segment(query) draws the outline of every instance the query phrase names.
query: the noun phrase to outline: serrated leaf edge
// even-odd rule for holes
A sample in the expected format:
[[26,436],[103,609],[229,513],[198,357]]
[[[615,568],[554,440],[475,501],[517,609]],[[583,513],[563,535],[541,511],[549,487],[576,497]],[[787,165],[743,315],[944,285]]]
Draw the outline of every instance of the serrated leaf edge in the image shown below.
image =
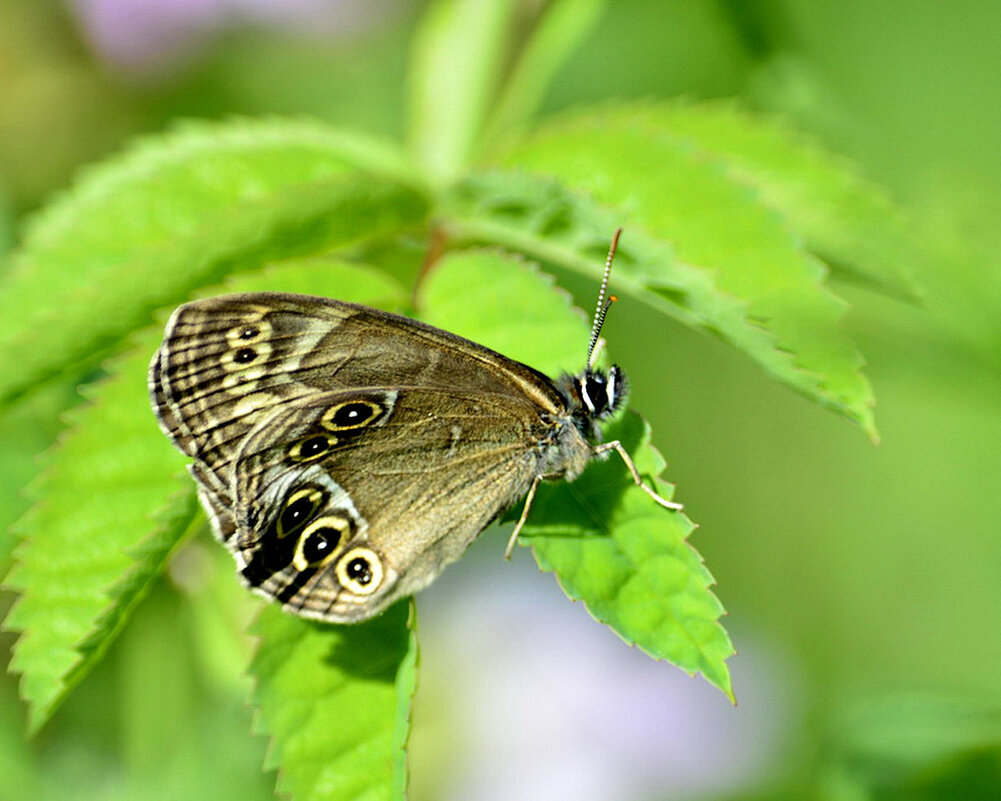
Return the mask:
[[[561,590],[573,603],[581,603],[592,618],[609,629],[626,644],[637,649],[656,661],[671,664],[693,678],[703,671],[689,670],[675,664],[668,658],[656,655],[640,644],[632,640],[608,620],[602,618],[583,597],[569,589],[556,568],[548,563],[531,542],[531,522],[526,524],[526,537],[520,544],[531,548],[535,560],[541,571],[552,574]],[[708,569],[702,556],[689,540],[690,535],[699,527],[682,512],[675,512],[684,522],[686,530],[681,541],[696,558],[705,581],[702,588],[713,598],[721,612],[712,623],[721,631],[731,651],[721,661],[727,677],[727,687],[721,687],[702,673],[703,677],[711,684],[718,687],[736,706],[736,700],[733,690],[727,660],[737,653],[728,634],[720,621],[728,613],[711,588],[718,584]],[[650,441],[650,427],[643,419],[644,433],[640,446],[651,450],[661,467],[654,479],[657,484],[673,489],[674,485],[660,477],[666,466],[666,462],[659,450]],[[629,560],[633,567],[632,576],[641,575],[635,563]],[[702,652],[702,648],[684,631],[685,636]],[[621,593],[626,584],[616,586],[616,594]],[[670,497],[671,493],[665,495],[659,485],[658,491],[664,497]]]
[[[82,402],[62,412],[60,418],[64,427],[50,446],[38,456],[45,466],[25,488],[24,494],[31,499],[31,505],[10,528],[19,541],[13,550],[11,568],[0,584],[0,588],[18,596],[0,625],[0,629],[18,634],[18,639],[12,648],[12,658],[8,666],[9,673],[25,676],[14,665],[20,638],[31,635],[29,630],[7,625],[12,613],[20,603],[20,598],[30,594],[31,588],[17,583],[17,576],[24,552],[31,545],[25,525],[39,508],[44,508],[46,500],[43,490],[56,466],[57,459],[67,440],[73,436],[77,427],[100,402],[100,387],[119,378],[118,365],[136,356],[143,331],[133,332],[126,339],[130,346],[109,358],[102,365],[105,375],[95,381],[78,387]],[[130,561],[130,567],[102,593],[109,604],[92,619],[89,632],[70,648],[75,659],[59,679],[63,686],[59,694],[41,708],[20,694],[21,699],[29,706],[29,734],[35,734],[51,717],[68,694],[84,677],[87,671],[75,675],[86,658],[87,644],[101,628],[102,622],[114,614],[122,590],[139,569],[139,553],[151,542],[164,534],[176,512],[178,498],[192,494],[185,475],[177,489],[162,504],[146,514],[151,526],[147,533],[123,551]],[[126,623],[124,619],[115,625],[106,641],[99,645],[101,656]],[[134,607],[149,589],[149,581],[126,604],[125,608]],[[164,565],[176,547],[176,543],[165,554]],[[186,529],[190,523],[189,519],[181,529]]]
[[[613,283],[617,289],[688,326],[721,338],[732,347],[750,357],[774,378],[819,404],[858,424],[874,443],[879,440],[871,412],[875,404],[871,384],[862,371],[865,361],[857,347],[851,345],[853,370],[859,378],[866,397],[860,413],[838,393],[831,390],[823,374],[805,366],[769,325],[770,317],[750,313],[749,301],[720,287],[714,279],[713,270],[689,261],[671,258],[671,269],[681,277],[686,271],[690,275],[680,283],[698,282],[703,293],[708,292],[742,319],[748,341],[748,348],[700,315],[657,294],[657,284],[613,271]],[[600,265],[582,256],[579,242],[556,242],[534,232],[524,233],[516,227],[484,217],[456,216],[444,223],[454,240],[461,243],[493,242],[502,247],[516,248],[536,258],[589,277],[597,277]],[[498,170],[480,171],[473,178],[516,175],[533,182],[553,185],[574,202],[576,213],[609,218],[609,230],[613,230],[613,220],[622,218],[622,211],[596,201],[590,192],[566,186],[556,177],[519,169],[504,171]],[[823,282],[828,273],[826,265],[802,246],[783,215],[767,205],[762,205],[763,211],[774,219],[786,233],[809,272],[808,276],[819,297],[837,306],[836,321],[840,323],[846,316],[849,305]],[[633,239],[638,234],[644,238],[641,248],[661,246],[668,253],[670,245],[649,232],[644,225],[632,224],[628,232]],[[576,227],[588,230],[588,220],[578,215]],[[788,380],[790,375],[799,375],[803,383]],[[754,343],[750,335],[756,332],[761,341]],[[773,362],[761,358],[766,350]],[[741,187],[753,196],[753,187]],[[776,368],[783,362],[787,374]]]

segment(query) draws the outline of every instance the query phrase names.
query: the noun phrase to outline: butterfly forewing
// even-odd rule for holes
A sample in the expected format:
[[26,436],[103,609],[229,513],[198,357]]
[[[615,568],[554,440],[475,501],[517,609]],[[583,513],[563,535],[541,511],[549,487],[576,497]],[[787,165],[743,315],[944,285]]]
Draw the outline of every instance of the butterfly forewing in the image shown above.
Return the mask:
[[178,308],[167,325],[165,340],[151,366],[151,396],[166,431],[186,454],[212,465],[229,459],[240,440],[273,406],[314,391],[384,385],[388,374],[412,384],[527,397],[545,411],[558,414],[564,406],[560,394],[546,376],[465,339],[405,318],[354,304],[297,295],[260,293],[224,296],[190,303]]

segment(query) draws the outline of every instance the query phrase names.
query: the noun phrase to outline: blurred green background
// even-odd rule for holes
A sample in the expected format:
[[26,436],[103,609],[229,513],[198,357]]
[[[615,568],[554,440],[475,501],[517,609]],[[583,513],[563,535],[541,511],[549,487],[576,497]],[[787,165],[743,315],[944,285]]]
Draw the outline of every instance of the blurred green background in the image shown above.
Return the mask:
[[[1001,438],[1001,2],[778,0],[616,0],[585,45],[561,72],[546,100],[546,112],[611,97],[738,97],[750,109],[781,113],[888,187],[916,223],[927,258],[914,266],[927,297],[912,305],[845,284],[837,288],[853,304],[846,323],[868,361],[883,442],[874,448],[859,431],[767,379],[738,354],[624,299],[604,329],[612,352],[633,378],[632,406],[649,418],[687,511],[701,526],[692,540],[714,573],[739,655],[731,660],[738,708],[704,685],[625,647],[566,601],[523,552],[512,566],[501,563],[502,537],[485,537],[420,600],[423,656],[411,761],[414,799],[654,799],[658,798],[1001,799]],[[0,250],[10,248],[23,221],[86,164],[114,152],[132,135],[161,130],[175,118],[298,113],[399,138],[402,133],[407,51],[420,2],[156,0],[5,0],[0,6]],[[237,638],[242,589],[211,604],[183,604],[201,572],[230,568],[222,550],[196,544],[182,554],[186,566],[161,584],[104,663],[33,743],[24,743],[14,678],[0,679],[0,798],[268,798],[274,777],[260,773],[266,742],[250,736],[243,659],[250,644]],[[64,398],[55,396],[0,419],[0,519],[5,525],[24,509],[17,489],[39,469],[30,457],[54,439]]]

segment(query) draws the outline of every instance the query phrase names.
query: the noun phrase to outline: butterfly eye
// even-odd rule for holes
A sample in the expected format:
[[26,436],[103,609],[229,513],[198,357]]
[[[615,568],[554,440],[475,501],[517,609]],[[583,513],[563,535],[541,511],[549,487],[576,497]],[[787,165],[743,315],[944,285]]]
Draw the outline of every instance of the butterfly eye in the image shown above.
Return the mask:
[[383,579],[383,570],[380,558],[377,554],[369,549],[358,547],[347,552],[339,559],[336,569],[337,578],[343,586],[356,595],[368,595],[374,593],[379,587]]
[[296,462],[306,462],[318,459],[330,451],[337,442],[336,437],[329,435],[316,435],[304,439],[294,444],[289,450],[288,455],[290,459]]
[[326,429],[335,431],[362,427],[372,422],[384,412],[383,407],[374,402],[367,401],[353,401],[340,404],[327,410],[321,419],[320,424]]
[[306,524],[326,498],[324,492],[316,488],[311,487],[296,491],[289,497],[278,519],[277,526],[278,537],[284,537],[296,531]]
[[330,515],[318,519],[305,529],[299,539],[292,564],[299,570],[321,567],[330,561],[343,537],[351,532],[351,521],[345,517]]

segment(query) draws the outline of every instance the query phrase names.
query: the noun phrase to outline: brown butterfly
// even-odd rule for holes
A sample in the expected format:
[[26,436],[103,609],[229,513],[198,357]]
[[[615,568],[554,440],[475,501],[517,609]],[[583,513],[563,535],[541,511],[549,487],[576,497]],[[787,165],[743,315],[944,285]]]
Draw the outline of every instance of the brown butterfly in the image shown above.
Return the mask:
[[606,371],[593,366],[595,347],[611,299],[604,296],[619,232],[615,234],[606,265],[584,371],[555,379],[464,338],[410,319],[365,306],[317,297],[276,293],[232,294],[184,304],[173,313],[149,370],[150,398],[163,430],[194,463],[189,467],[216,535],[234,554],[241,577],[252,588],[301,616],[339,623],[359,621],[373,616],[395,600],[424,588],[495,518],[524,495],[526,501],[507,548],[510,553],[542,479],[576,479],[591,459],[617,450],[638,485],[663,507],[681,509],[643,484],[630,457],[618,441],[599,444],[598,423],[619,408],[626,395],[626,378],[616,365]]

